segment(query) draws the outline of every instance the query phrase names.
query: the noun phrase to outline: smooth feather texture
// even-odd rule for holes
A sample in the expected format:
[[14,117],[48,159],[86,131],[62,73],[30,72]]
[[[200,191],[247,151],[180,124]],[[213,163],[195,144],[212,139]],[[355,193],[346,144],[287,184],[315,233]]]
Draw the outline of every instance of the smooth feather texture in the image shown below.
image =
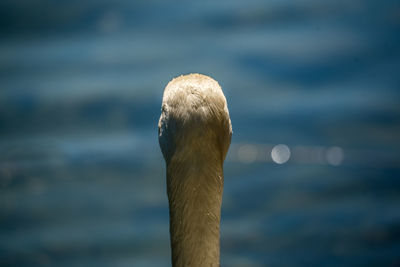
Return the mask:
[[162,152],[167,165],[167,192],[169,201],[172,260],[173,266],[219,266],[219,256],[220,216],[223,187],[223,163],[231,141],[232,129],[229,114],[225,97],[218,83],[210,77],[199,74],[190,74],[175,78],[167,85],[164,91],[162,106],[162,112],[159,123],[159,141]]

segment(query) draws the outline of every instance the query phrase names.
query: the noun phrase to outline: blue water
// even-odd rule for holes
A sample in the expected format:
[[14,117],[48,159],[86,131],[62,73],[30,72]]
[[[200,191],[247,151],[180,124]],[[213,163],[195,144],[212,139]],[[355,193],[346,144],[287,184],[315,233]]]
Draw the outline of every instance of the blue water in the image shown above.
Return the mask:
[[[165,168],[157,140],[157,126],[163,89],[174,76],[194,72],[207,74],[219,81],[227,98],[234,131],[231,148],[226,161],[221,233],[221,266],[396,266],[400,264],[400,105],[399,46],[400,6],[397,1],[240,1],[119,1],[39,1],[31,2],[2,1],[0,14],[0,266],[170,266],[167,200],[165,182]],[[275,164],[271,152],[276,144],[285,144],[292,153],[285,164]]]

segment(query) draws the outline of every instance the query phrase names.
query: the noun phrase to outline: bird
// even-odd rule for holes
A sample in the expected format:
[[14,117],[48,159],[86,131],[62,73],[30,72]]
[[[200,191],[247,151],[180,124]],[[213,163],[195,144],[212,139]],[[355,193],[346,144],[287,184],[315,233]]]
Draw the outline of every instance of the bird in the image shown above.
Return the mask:
[[221,209],[224,179],[223,172],[223,164],[231,142],[232,132],[232,126],[226,99],[220,86],[213,78],[202,74],[194,73],[176,77],[169,82],[164,90],[158,129],[159,144],[166,164],[166,173],[167,193],[169,205],[171,260],[174,267],[191,266],[220,266],[220,227]]

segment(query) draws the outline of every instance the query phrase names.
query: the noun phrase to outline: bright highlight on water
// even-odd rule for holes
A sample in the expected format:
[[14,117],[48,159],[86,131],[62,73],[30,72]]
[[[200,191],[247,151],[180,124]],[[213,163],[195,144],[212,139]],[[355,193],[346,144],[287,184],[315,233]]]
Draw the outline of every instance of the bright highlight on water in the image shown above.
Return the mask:
[[275,163],[281,164],[285,163],[289,160],[290,156],[290,151],[289,147],[283,144],[279,144],[274,147],[271,152],[271,157]]
[[[345,149],[338,146],[327,147],[323,146],[309,146],[297,145],[291,146],[284,144],[270,145],[272,144],[252,144],[247,143],[243,144],[233,144],[227,159],[228,161],[239,162],[245,164],[249,164],[259,162],[282,164],[288,163],[301,164],[315,164],[337,166],[342,165],[345,159]],[[356,151],[355,155],[362,153]]]

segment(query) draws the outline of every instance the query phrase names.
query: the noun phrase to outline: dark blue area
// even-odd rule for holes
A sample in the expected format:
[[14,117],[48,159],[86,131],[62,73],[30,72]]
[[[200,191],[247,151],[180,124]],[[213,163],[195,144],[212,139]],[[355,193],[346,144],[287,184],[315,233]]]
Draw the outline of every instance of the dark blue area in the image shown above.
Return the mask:
[[[399,181],[400,117],[399,39],[400,7],[398,1],[329,2],[251,1],[188,2],[168,1],[41,1],[3,1],[0,5],[0,181],[0,266],[170,266],[168,215],[164,163],[157,141],[157,128],[163,89],[173,77],[194,71],[210,75],[220,83],[227,98],[233,126],[232,146],[225,165],[225,181],[221,231],[221,266],[397,266],[400,262],[400,185]],[[270,151],[275,144],[287,144],[293,154],[287,163],[280,165],[271,162]],[[266,154],[253,162],[240,159],[240,149],[249,144]],[[335,165],[317,156],[333,148],[343,152],[344,158]],[[297,158],[302,148],[309,154],[303,159]]]

